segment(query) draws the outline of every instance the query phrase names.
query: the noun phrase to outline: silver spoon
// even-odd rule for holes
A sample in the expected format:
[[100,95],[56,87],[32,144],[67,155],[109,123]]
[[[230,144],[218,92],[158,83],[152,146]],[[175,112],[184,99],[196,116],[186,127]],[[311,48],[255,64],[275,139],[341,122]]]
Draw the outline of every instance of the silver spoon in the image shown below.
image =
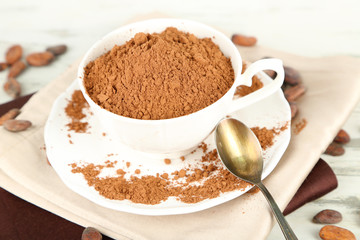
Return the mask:
[[241,122],[235,119],[227,118],[219,122],[216,128],[215,135],[215,141],[220,158],[228,170],[237,177],[258,187],[267,199],[284,235],[286,239],[293,240],[297,239],[297,238],[270,193],[261,181],[261,177],[263,169],[263,163],[262,150],[259,141],[253,132],[245,125]]

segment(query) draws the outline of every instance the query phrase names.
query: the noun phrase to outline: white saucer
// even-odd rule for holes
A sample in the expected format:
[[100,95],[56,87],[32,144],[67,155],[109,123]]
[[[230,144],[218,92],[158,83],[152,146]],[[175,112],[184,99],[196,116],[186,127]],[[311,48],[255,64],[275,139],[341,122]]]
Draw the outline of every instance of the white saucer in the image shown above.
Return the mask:
[[[72,168],[68,164],[77,163],[92,163],[102,165],[108,160],[113,161],[117,160],[116,168],[103,169],[101,176],[116,176],[115,170],[121,168],[132,173],[139,168],[142,173],[136,176],[149,175],[165,172],[170,173],[190,165],[196,166],[203,153],[200,149],[193,154],[186,155],[186,160],[172,159],[171,165],[166,165],[163,159],[155,159],[133,150],[117,142],[111,140],[108,134],[104,135],[96,119],[88,112],[86,120],[90,127],[87,133],[77,133],[67,130],[66,124],[70,122],[64,111],[74,91],[79,89],[76,80],[72,85],[62,94],[58,97],[53,106],[46,124],[44,133],[47,155],[52,166],[67,187],[91,201],[107,208],[142,215],[166,215],[190,213],[206,209],[231,200],[245,193],[250,188],[223,193],[219,197],[190,204],[184,203],[172,197],[167,200],[156,205],[137,204],[127,200],[110,200],[100,195],[93,187],[89,187],[82,174],[75,174],[71,172]],[[274,94],[251,106],[234,113],[230,116],[240,120],[250,127],[256,126],[269,128],[280,127],[286,124],[290,124],[291,115],[289,106],[280,89]],[[262,178],[267,177],[277,164],[288,146],[290,139],[290,125],[288,128],[275,137],[275,143],[264,152],[264,169]],[[209,150],[215,149],[214,137],[212,133],[205,141]],[[272,80],[268,77],[260,73],[262,82],[267,83]],[[126,169],[125,162],[130,162],[131,166]],[[69,140],[73,141],[72,145]]]

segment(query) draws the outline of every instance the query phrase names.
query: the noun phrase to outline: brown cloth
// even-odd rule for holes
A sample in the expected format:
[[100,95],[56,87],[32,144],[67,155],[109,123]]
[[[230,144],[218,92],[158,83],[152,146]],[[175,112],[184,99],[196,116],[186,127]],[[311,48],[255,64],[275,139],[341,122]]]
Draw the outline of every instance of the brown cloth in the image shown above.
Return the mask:
[[[44,239],[60,240],[67,239],[80,239],[84,228],[36,206],[19,198],[0,187],[0,239],[17,240],[24,240],[33,239],[31,240]],[[314,200],[322,196],[336,188],[338,184],[335,174],[329,166],[324,160],[320,159],[314,167],[297,192],[284,211],[285,215],[290,213],[306,203]],[[30,94],[10,102],[0,105],[0,116],[12,108],[21,108],[30,98],[33,94]],[[103,240],[112,239],[103,235]]]
[[285,216],[299,208],[305,204],[314,200],[328,193],[337,188],[338,184],[336,176],[330,167],[323,159],[319,159],[319,160],[314,167],[302,184],[296,193],[283,212]]
[[[21,199],[1,188],[0,189],[0,239],[13,240],[25,240],[32,239],[30,240],[45,239],[57,240],[72,239],[80,239],[84,227],[75,224]],[[0,105],[0,117],[12,108],[20,108],[30,99],[33,94],[27,95],[4,104]],[[102,240],[107,240],[112,238],[104,236]]]

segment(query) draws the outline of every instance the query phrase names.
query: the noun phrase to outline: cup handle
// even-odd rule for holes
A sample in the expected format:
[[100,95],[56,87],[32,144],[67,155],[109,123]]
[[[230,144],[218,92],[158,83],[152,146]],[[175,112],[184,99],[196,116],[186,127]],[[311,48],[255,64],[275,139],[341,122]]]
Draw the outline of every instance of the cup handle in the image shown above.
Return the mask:
[[242,85],[251,86],[252,84],[252,77],[257,73],[264,70],[274,70],[277,74],[276,78],[269,84],[264,85],[262,88],[250,94],[232,101],[232,105],[230,107],[230,113],[252,104],[272,94],[276,91],[282,86],[284,79],[284,70],[282,62],[280,59],[261,59],[251,64],[241,76],[242,80],[241,83],[236,86]]

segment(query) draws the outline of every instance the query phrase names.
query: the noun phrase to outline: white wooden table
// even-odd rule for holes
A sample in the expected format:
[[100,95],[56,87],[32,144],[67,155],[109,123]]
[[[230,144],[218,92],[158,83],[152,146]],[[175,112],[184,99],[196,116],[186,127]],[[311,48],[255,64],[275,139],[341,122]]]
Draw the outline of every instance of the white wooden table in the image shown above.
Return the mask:
[[[38,90],[64,71],[69,65],[82,56],[91,45],[100,37],[123,24],[134,17],[156,11],[172,16],[200,21],[219,28],[231,33],[237,32],[257,36],[258,44],[301,55],[310,56],[326,56],[343,54],[360,57],[360,18],[358,14],[360,7],[360,2],[356,0],[335,1],[318,0],[320,1],[305,0],[296,2],[283,0],[232,1],[228,0],[216,1],[202,0],[194,1],[186,0],[169,2],[165,0],[157,1],[125,1],[109,0],[103,1],[89,0],[73,1],[69,0],[55,1],[34,0],[30,1],[10,1],[0,0],[0,61],[4,60],[4,53],[11,44],[20,43],[24,48],[26,54],[31,52],[44,50],[47,46],[62,43],[67,44],[69,48],[67,53],[59,58],[48,67],[27,69],[18,79],[22,86],[24,95]],[[360,237],[360,103],[343,127],[351,134],[352,140],[346,147],[346,155],[339,157],[322,156],[336,172],[339,182],[339,186],[336,190],[317,200],[302,207],[287,217],[300,239],[319,239],[317,234],[321,226],[311,222],[312,217],[319,211],[323,209],[336,209],[343,213],[343,221],[338,225],[349,229],[354,232],[356,236]],[[279,229],[276,225],[268,240],[283,239]],[[0,89],[0,104],[12,100]],[[0,73],[0,85],[6,80],[6,73]]]

